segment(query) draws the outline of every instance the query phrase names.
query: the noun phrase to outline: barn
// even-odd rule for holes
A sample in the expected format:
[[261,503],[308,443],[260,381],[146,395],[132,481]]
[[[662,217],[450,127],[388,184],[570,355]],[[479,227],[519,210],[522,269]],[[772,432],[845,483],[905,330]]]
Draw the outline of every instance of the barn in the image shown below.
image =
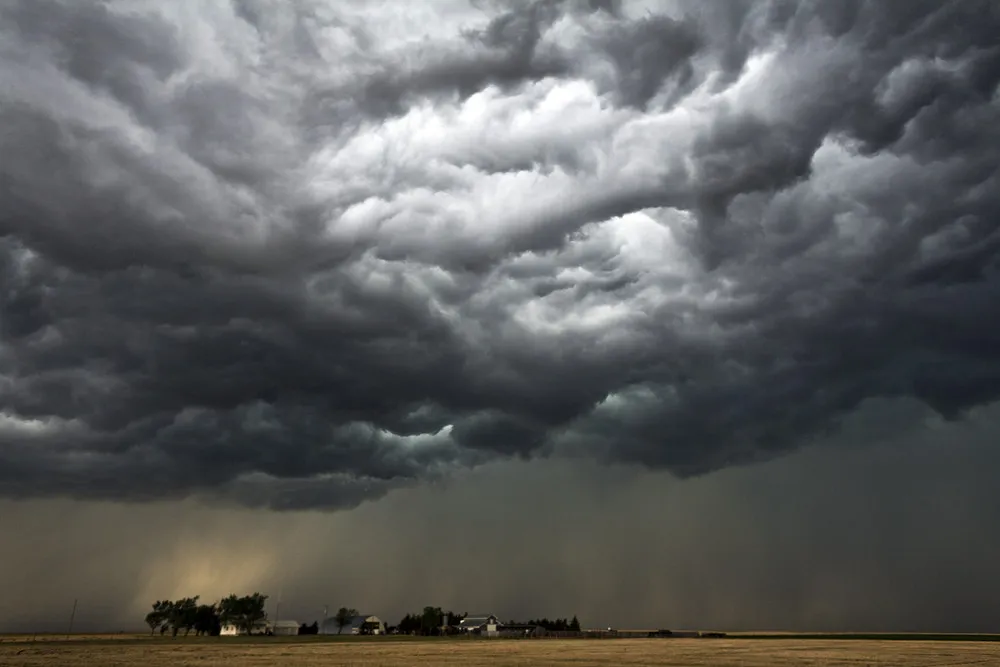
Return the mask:
[[385,634],[385,623],[375,615],[359,615],[353,617],[341,628],[338,624],[335,618],[328,618],[324,620],[319,629],[319,634],[330,635],[347,634],[358,635],[381,635]]
[[482,615],[470,615],[463,618],[459,624],[459,628],[461,632],[491,636],[496,636],[501,625],[502,625],[496,616],[491,614],[486,614]]

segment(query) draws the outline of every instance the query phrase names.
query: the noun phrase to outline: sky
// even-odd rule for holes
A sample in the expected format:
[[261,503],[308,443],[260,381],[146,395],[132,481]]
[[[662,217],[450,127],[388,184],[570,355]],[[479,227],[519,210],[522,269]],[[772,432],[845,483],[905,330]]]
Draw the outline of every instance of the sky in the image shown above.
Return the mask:
[[158,598],[265,591],[284,614],[310,623],[328,607],[351,606],[393,621],[426,605],[511,617],[578,615],[584,626],[831,630],[998,630],[1000,513],[1000,246],[1000,4],[987,0],[893,2],[740,0],[300,0],[0,0],[0,592],[0,630],[64,629],[75,599],[78,629],[133,629]]

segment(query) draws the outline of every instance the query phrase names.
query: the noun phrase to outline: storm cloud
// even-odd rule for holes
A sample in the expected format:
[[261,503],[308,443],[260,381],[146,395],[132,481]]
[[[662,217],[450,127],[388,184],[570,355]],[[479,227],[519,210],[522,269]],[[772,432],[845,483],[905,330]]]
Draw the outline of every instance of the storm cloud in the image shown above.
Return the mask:
[[395,625],[403,615],[431,604],[461,612],[499,614],[503,619],[577,615],[585,627],[873,631],[996,631],[1000,579],[995,575],[1000,499],[995,480],[1000,461],[1000,405],[974,409],[962,422],[948,423],[913,399],[869,402],[846,420],[842,433],[761,465],[736,467],[681,481],[667,473],[632,465],[603,466],[586,461],[500,461],[454,474],[447,481],[394,491],[348,512],[271,512],[186,501],[116,504],[47,499],[0,501],[0,631],[65,631],[74,600],[78,600],[74,627],[82,631],[147,630],[141,621],[153,600],[199,594],[208,603],[234,592],[261,590],[269,594],[268,615],[309,623],[322,617],[324,607],[353,606]]
[[950,420],[1000,397],[1000,174],[1000,5],[990,0],[946,2],[424,2],[179,3],[15,0],[0,7],[0,490],[6,498],[63,496],[126,501],[208,496],[277,509],[352,507],[397,488],[519,458],[556,457],[636,464],[686,477],[778,457],[835,430],[865,400],[914,400]]

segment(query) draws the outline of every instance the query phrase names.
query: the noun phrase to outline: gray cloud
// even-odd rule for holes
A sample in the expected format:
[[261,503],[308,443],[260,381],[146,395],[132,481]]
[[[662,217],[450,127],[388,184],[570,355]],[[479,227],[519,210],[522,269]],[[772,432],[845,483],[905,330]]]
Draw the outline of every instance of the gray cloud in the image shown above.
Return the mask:
[[393,622],[428,603],[468,612],[486,610],[508,617],[578,615],[585,626],[856,631],[993,631],[1000,581],[995,575],[1000,497],[995,483],[998,404],[975,410],[960,423],[945,422],[914,400],[871,402],[849,416],[841,433],[775,461],[681,481],[665,473],[629,466],[600,467],[584,461],[496,462],[431,485],[396,491],[350,512],[268,512],[185,501],[131,505],[54,500],[0,501],[0,562],[0,631],[65,630],[74,597],[79,600],[76,627],[83,631],[143,630],[142,618],[153,600],[199,594],[211,601],[232,592],[263,590],[271,595],[269,614],[280,596],[282,617],[308,622],[322,617],[322,607],[356,606]]
[[0,494],[17,498],[62,495],[89,499],[146,500],[210,493],[257,507],[349,507],[407,485],[511,457],[555,454],[643,464],[689,476],[777,456],[830,429],[867,398],[915,398],[951,419],[999,396],[997,271],[1000,141],[996,3],[736,2],[411,3],[389,12],[367,3],[136,5],[24,1],[0,9],[0,244]]

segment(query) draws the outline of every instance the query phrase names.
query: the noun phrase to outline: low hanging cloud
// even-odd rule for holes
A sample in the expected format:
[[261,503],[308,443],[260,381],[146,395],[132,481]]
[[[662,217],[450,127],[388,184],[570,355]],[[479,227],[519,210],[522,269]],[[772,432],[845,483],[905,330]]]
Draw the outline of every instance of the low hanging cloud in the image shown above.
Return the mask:
[[830,429],[867,398],[916,398],[949,419],[1000,396],[1000,263],[1000,48],[1000,8],[994,2],[583,2],[413,2],[391,7],[362,2],[111,3],[16,0],[0,8],[0,406],[0,493],[8,497],[63,496],[139,501],[207,494],[274,508],[351,507],[397,487],[506,458],[559,455],[638,463],[688,476],[777,456]]
[[484,610],[506,619],[577,616],[584,627],[748,630],[994,632],[996,600],[1000,593],[994,555],[1000,547],[1000,494],[994,481],[1000,461],[1000,404],[975,409],[961,422],[947,423],[913,399],[866,402],[833,437],[762,465],[737,467],[681,482],[660,470],[560,459],[499,461],[450,475],[446,481],[391,492],[350,512],[271,512],[185,501],[134,504],[45,499],[18,502],[0,499],[0,631],[64,632],[76,599],[74,628],[80,631],[148,631],[142,620],[154,600],[196,595],[208,603],[234,592],[259,590],[269,595],[268,616],[308,623],[343,605],[357,608],[393,623],[428,604],[471,614]]

